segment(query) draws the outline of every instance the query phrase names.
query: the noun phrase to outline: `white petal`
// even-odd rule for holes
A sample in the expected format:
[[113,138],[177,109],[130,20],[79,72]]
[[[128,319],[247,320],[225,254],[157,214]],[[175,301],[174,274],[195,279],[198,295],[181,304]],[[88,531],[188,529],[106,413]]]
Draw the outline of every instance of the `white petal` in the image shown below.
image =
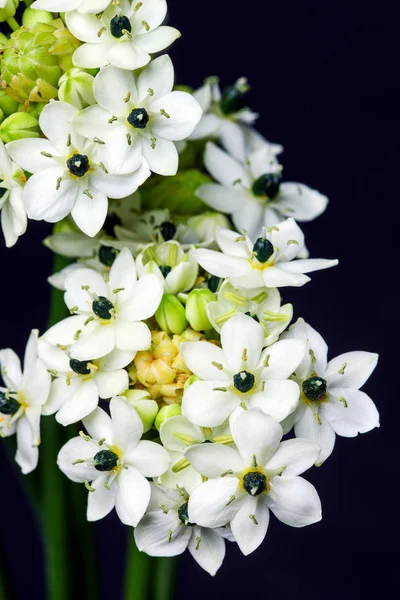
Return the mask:
[[122,42],[113,44],[109,49],[107,53],[107,62],[109,62],[117,68],[127,70],[134,70],[143,67],[150,61],[150,57],[148,53],[142,50],[139,46],[134,43],[134,41],[125,40]]
[[27,474],[33,471],[36,467],[38,462],[39,454],[38,446],[33,444],[33,434],[31,426],[27,418],[21,417],[18,421],[16,426],[17,444],[17,451],[15,456],[15,460],[20,467],[23,474]]
[[48,399],[46,403],[42,408],[42,415],[45,416],[53,415],[55,413],[59,410],[64,402],[69,396],[72,392],[71,386],[67,386],[65,378],[60,378],[52,381],[51,385],[50,392]]
[[269,525],[269,509],[261,497],[256,498],[248,496],[242,505],[239,511],[231,522],[231,526],[232,532],[238,544],[240,549],[244,555],[248,555],[258,548],[264,539]]
[[[66,305],[70,309],[76,306],[79,310],[91,313],[93,300],[91,295],[87,292],[89,291],[99,296],[107,296],[107,286],[101,274],[91,269],[82,268],[70,272],[67,276],[65,283],[66,291],[64,297]],[[87,285],[89,289],[86,290]]]
[[[341,388],[333,388],[329,390],[329,401],[321,404],[321,411],[323,415],[329,422],[337,434],[346,437],[354,437],[359,433],[365,433],[379,426],[379,414],[375,405],[369,396],[363,392],[358,390]],[[345,402],[339,400],[339,397],[344,398]]]
[[112,419],[112,439],[114,444],[121,449],[123,453],[133,450],[137,445],[143,433],[143,425],[141,420],[134,408],[122,397],[113,397],[110,403],[110,411]]
[[67,27],[76,38],[84,42],[88,42],[99,43],[98,30],[99,32],[99,20],[92,14],[83,14],[75,10],[68,8],[65,17]]
[[325,211],[328,203],[327,197],[303,184],[288,182],[280,184],[279,196],[276,203],[276,207],[283,215],[292,217],[297,221],[301,222],[313,220]]
[[[152,128],[156,136],[160,136],[167,139],[175,141],[184,139],[190,135],[201,118],[202,111],[200,106],[193,96],[187,93],[179,91],[174,91],[152,102],[151,109],[153,117],[152,122]],[[169,116],[169,119],[159,111],[164,110]]]
[[99,359],[98,362],[100,369],[107,372],[113,371],[121,369],[125,367],[133,360],[135,353],[134,351],[123,351],[116,349],[109,354]]
[[142,276],[137,282],[131,296],[122,303],[118,313],[122,318],[132,320],[139,321],[147,319],[154,315],[161,301],[163,293],[163,282],[156,275],[150,274]]
[[137,470],[132,467],[128,466],[128,469],[122,469],[116,480],[117,491],[116,492],[116,511],[122,523],[135,527],[143,516],[150,500],[150,484]]
[[256,199],[247,197],[246,199],[246,203],[238,210],[234,212],[232,216],[233,222],[236,228],[241,230],[245,230],[252,239],[258,238],[262,232],[264,210],[261,204]]
[[239,161],[237,161],[228,154],[219,148],[213,142],[208,142],[206,146],[204,157],[204,163],[207,169],[214,179],[226,186],[230,187],[234,185],[238,187],[238,191],[242,188],[249,188],[251,184],[250,179],[246,171]]
[[244,135],[242,127],[236,123],[223,118],[220,122],[219,135],[221,143],[229,152],[233,157],[239,161],[243,160],[246,154]]
[[203,436],[200,428],[194,425],[187,419],[181,415],[172,417],[163,422],[160,429],[160,438],[164,447],[171,451],[182,452],[187,449],[187,445],[173,434],[182,434],[194,440],[192,443],[201,443],[203,440]]
[[[193,251],[193,257],[203,268],[211,274],[221,278],[229,277],[236,278],[241,275],[246,276],[251,273],[252,269],[247,259],[228,256],[216,251],[205,249],[197,249]],[[262,279],[258,286],[263,285]]]
[[50,392],[51,378],[42,359],[37,359],[25,370],[23,379],[24,387],[24,394],[26,402],[30,406],[39,406],[44,405]]
[[214,388],[223,388],[225,381],[203,381],[205,382],[196,381],[187,388],[184,393],[182,403],[182,414],[192,422],[193,424],[206,427],[214,427],[222,424],[233,412],[240,402],[240,398],[235,393],[227,391],[219,391]]
[[138,46],[142,50],[151,54],[163,50],[172,44],[181,34],[177,29],[167,26],[162,26],[154,30],[149,32],[144,35],[138,36],[135,40],[137,48]]
[[225,556],[225,541],[219,534],[212,530],[207,528],[195,528],[192,534],[188,548],[189,551],[198,564],[208,573],[213,576],[221,566]]
[[[221,328],[221,342],[224,353],[229,366],[232,370],[237,372],[243,369],[251,371],[255,369],[259,362],[264,342],[264,328],[251,317],[240,313],[228,320]],[[247,354],[247,360],[243,360],[244,353]]]
[[74,383],[74,389],[72,394],[68,396],[56,416],[56,420],[63,425],[66,426],[79,421],[94,411],[98,404],[99,400],[97,386],[93,379],[86,380],[76,380]]
[[113,115],[119,116],[125,114],[126,110],[126,103],[124,99],[127,97],[128,91],[134,99],[137,95],[137,90],[134,76],[131,72],[119,69],[111,65],[107,65],[101,69],[94,81],[94,93],[97,103],[103,108]]
[[22,384],[22,374],[20,360],[19,358],[13,350],[8,348],[9,349],[0,350],[0,356],[1,374],[4,382],[9,389],[13,391],[20,391]]
[[189,460],[190,464],[202,475],[212,479],[216,479],[228,471],[232,471],[238,474],[246,468],[247,463],[243,462],[236,449],[231,447],[216,443],[209,444],[202,444],[194,445],[188,448],[185,453],[185,457]]
[[265,469],[277,471],[285,467],[284,472],[285,477],[288,476],[299,475],[311,467],[316,461],[319,455],[320,447],[310,440],[296,438],[281,442],[277,450],[267,464]]
[[94,380],[97,388],[97,392],[100,398],[107,399],[120,394],[129,388],[129,379],[127,371],[123,369],[107,372],[99,371],[95,374]]
[[144,477],[157,477],[163,474],[168,469],[170,461],[170,456],[163,446],[154,442],[146,440],[140,440],[136,446],[136,447],[124,454],[124,459],[126,463],[132,466],[140,472]]
[[359,351],[355,351],[340,355],[329,362],[324,376],[328,382],[329,387],[335,387],[359,389],[367,380],[377,365],[378,355],[374,353]]
[[[239,189],[234,189],[218,184],[210,183],[206,183],[197,188],[196,192],[196,196],[203,200],[207,204],[215,210],[225,213],[232,213],[241,209],[245,203],[246,205],[247,195]],[[237,233],[235,237],[239,237]],[[244,226],[243,229],[247,229]]]
[[78,483],[82,483],[93,480],[100,474],[93,466],[89,466],[85,463],[72,464],[77,460],[92,459],[98,450],[98,447],[90,441],[86,441],[79,436],[69,440],[61,449],[57,458],[57,463],[62,472],[71,480]]
[[[153,90],[155,98],[160,98],[171,92],[174,84],[174,70],[172,61],[168,55],[163,55],[152,61],[140,74],[137,80],[138,98],[147,98],[149,88]],[[149,34],[141,37],[140,44],[142,48],[143,45],[149,36]]]
[[74,337],[77,331],[83,328],[87,317],[84,315],[73,315],[75,316],[68,317],[59,322],[46,331],[42,338],[48,343],[55,346],[59,344],[63,346],[68,346],[74,343]]
[[43,133],[50,141],[62,156],[67,155],[69,151],[68,144],[71,144],[76,147],[81,147],[83,140],[74,130],[68,122],[72,119],[78,111],[77,108],[65,102],[56,101],[52,101],[45,105],[40,115],[39,121],[40,127]]
[[[141,161],[140,153],[136,153],[134,158],[135,162],[140,158],[140,166],[135,164],[135,170],[132,172],[126,173],[119,171],[115,174],[110,173],[106,175],[102,170],[98,170],[92,178],[91,183],[96,189],[101,191],[110,198],[124,198],[135,192],[140,185],[150,176],[150,171],[145,161]],[[118,152],[120,155],[120,150],[118,147]],[[124,170],[126,167],[126,162],[124,165]],[[134,167],[130,164],[130,168]]]
[[109,444],[113,439],[113,431],[111,419],[105,411],[98,406],[93,412],[84,419],[83,418],[83,423],[90,436],[96,441],[98,441],[105,438]]
[[217,379],[223,381],[228,381],[227,375],[221,370],[211,363],[215,364],[225,366],[225,358],[222,349],[215,345],[205,341],[200,342],[182,342],[180,345],[180,353],[187,367],[195,374],[203,380],[215,381]]
[[238,492],[238,480],[234,477],[226,476],[226,477],[206,481],[197,487],[192,493],[189,500],[189,520],[201,526],[213,528],[223,526],[230,522],[237,512],[240,507],[240,499],[232,502],[232,496],[236,496]]
[[43,139],[29,138],[18,140],[6,144],[6,149],[12,160],[19,166],[30,173],[37,173],[50,168],[54,167],[56,163],[50,158],[42,154],[42,152],[53,155],[57,155],[57,152],[53,145],[47,140]]
[[242,258],[248,260],[252,249],[252,244],[249,238],[240,235],[236,232],[220,227],[216,227],[216,240],[223,253],[232,256]]
[[302,360],[306,349],[306,345],[304,341],[300,340],[281,340],[265,349],[262,355],[262,361],[266,361],[268,356],[268,364],[263,371],[262,378],[269,379],[287,379],[294,372]]
[[115,328],[112,324],[105,324],[101,325],[97,322],[91,322],[86,328],[80,338],[71,346],[70,351],[71,357],[82,361],[95,359],[108,354],[115,348],[116,341]]
[[263,391],[257,392],[250,397],[249,405],[253,407],[259,407],[265,414],[269,415],[280,423],[284,419],[296,409],[298,403],[300,392],[299,386],[293,381],[267,380]]
[[84,43],[76,49],[73,55],[73,61],[74,65],[83,68],[94,68],[101,67],[109,62],[108,58],[108,54],[113,44],[114,43],[110,40],[105,43]]
[[62,176],[64,171],[62,167],[56,166],[31,176],[24,189],[24,200],[27,213],[29,218],[35,220],[44,220],[48,222],[56,222],[66,217],[71,211],[74,205],[79,189],[78,183],[70,178],[63,180],[57,190],[58,180]]
[[[123,288],[119,293],[118,298],[119,303],[122,296],[123,299],[132,289],[136,283],[137,278],[135,262],[129,249],[125,247],[118,255],[113,264],[109,273],[108,287],[111,290]],[[122,291],[124,291],[126,295],[121,296]]]
[[318,522],[322,517],[320,500],[314,486],[302,478],[297,476],[283,477],[273,477],[270,483],[272,489],[267,496],[267,503],[270,509],[279,520],[288,525],[295,527],[301,527]]
[[307,344],[302,362],[296,368],[296,373],[299,378],[306,378],[310,367],[310,355],[309,350],[312,350],[315,360],[315,367],[316,373],[323,377],[325,377],[327,362],[327,354],[328,350],[327,345],[320,334],[301,318],[300,317],[295,324],[290,327],[289,331],[285,332],[284,339],[297,339],[305,341]]
[[87,521],[96,521],[101,519],[108,515],[111,512],[115,505],[116,497],[116,488],[115,484],[110,486],[110,489],[106,489],[105,484],[110,476],[106,475],[100,476],[90,484],[96,490],[93,492],[89,492],[88,498],[87,515]]
[[295,261],[287,262],[283,262],[279,263],[280,268],[291,274],[302,274],[330,268],[338,265],[338,259],[327,260],[329,259],[301,259]]
[[280,267],[283,264],[292,264],[290,263],[279,263],[279,266],[272,266],[268,268],[263,271],[263,276],[264,282],[267,287],[288,287],[286,286],[301,287],[311,279],[309,277],[303,274],[294,273],[290,273]]
[[264,466],[273,455],[278,447],[283,434],[281,426],[271,417],[263,413],[260,409],[255,408],[243,412],[235,419],[231,421],[231,429],[234,440],[244,464],[249,467],[255,458],[258,465]]
[[147,325],[142,322],[134,322],[122,319],[118,319],[116,322],[116,346],[119,350],[128,351],[138,351],[147,350],[151,345],[151,334]]
[[151,556],[160,556],[164,557],[175,556],[183,553],[188,545],[191,534],[191,527],[183,527],[175,510],[170,510],[166,514],[160,509],[156,512],[151,512],[145,515],[134,531],[135,541],[139,550]]
[[108,199],[105,194],[91,188],[89,193],[90,193],[92,197],[90,197],[82,191],[81,189],[76,197],[75,205],[72,209],[71,214],[75,222],[84,233],[90,237],[94,237],[100,230],[104,224],[107,215],[108,205]]
[[301,418],[295,425],[295,433],[296,437],[308,439],[314,441],[317,445],[321,447],[321,451],[317,461],[315,465],[319,466],[329,457],[333,450],[335,442],[335,432],[327,419],[320,417],[320,422],[318,422],[311,408],[307,407],[304,412]]
[[146,138],[142,137],[142,145],[143,155],[146,160],[151,171],[161,175],[175,175],[177,171],[179,160],[178,153],[175,145],[172,141],[166,140],[160,137],[156,137],[155,145],[152,146],[152,142]]
[[[193,140],[203,139],[211,137],[216,137],[218,130],[219,130],[220,120],[216,115],[208,114],[204,114],[194,131],[188,139]],[[196,94],[194,94],[197,100]]]

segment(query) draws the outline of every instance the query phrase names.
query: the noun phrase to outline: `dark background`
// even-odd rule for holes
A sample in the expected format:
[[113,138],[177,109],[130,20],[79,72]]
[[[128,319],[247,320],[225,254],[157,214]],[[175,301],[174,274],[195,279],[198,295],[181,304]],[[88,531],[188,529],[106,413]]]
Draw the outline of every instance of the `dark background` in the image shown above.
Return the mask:
[[[284,144],[285,179],[303,182],[324,192],[331,199],[326,214],[303,228],[312,257],[339,257],[339,267],[313,275],[311,283],[301,289],[286,288],[283,298],[295,304],[296,317],[303,316],[328,342],[331,357],[346,351],[361,349],[380,353],[380,364],[364,390],[372,396],[381,413],[381,428],[356,439],[339,438],[334,453],[321,469],[312,469],[306,476],[317,486],[323,505],[323,522],[299,531],[272,519],[265,543],[248,558],[230,544],[223,567],[214,579],[201,570],[187,553],[180,561],[177,600],[225,597],[324,600],[387,597],[393,593],[395,560],[399,537],[398,500],[398,437],[399,397],[396,374],[399,313],[397,297],[398,265],[398,143],[399,137],[398,28],[394,2],[368,2],[356,0],[253,2],[169,0],[170,22],[184,34],[171,51],[178,82],[198,87],[206,76],[217,73],[225,85],[245,74],[252,84],[251,107],[261,114],[257,127],[270,140]],[[52,254],[41,245],[41,240],[51,229],[46,224],[30,222],[28,232],[11,251],[0,246],[2,274],[0,347],[11,346],[21,353],[31,327],[46,328],[49,288],[45,281],[51,269]],[[43,598],[42,556],[32,517],[11,468],[0,453],[0,542],[18,584],[18,598]],[[101,569],[107,598],[118,598],[118,582],[122,569],[126,529],[111,515],[96,528],[102,551]]]

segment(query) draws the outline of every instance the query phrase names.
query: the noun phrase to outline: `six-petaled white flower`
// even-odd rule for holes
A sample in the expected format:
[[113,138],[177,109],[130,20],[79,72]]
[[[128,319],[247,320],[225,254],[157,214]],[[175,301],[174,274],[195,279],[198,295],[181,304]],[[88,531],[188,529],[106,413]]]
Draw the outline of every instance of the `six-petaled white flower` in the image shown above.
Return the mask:
[[295,436],[314,440],[322,449],[316,460],[317,465],[322,464],[333,451],[336,435],[347,437],[355,437],[359,433],[365,433],[379,426],[379,414],[374,403],[368,395],[360,390],[375,368],[378,360],[378,354],[361,351],[355,351],[342,354],[327,362],[327,345],[319,334],[300,318],[283,337],[288,340],[303,340],[307,345],[302,363],[296,368],[292,378],[298,383],[301,389],[301,395],[298,407],[282,424],[286,433],[294,426]]
[[27,218],[23,200],[23,189],[26,182],[26,178],[24,172],[12,161],[7,153],[2,141],[0,139],[0,200],[1,224],[7,248],[13,246],[21,235],[26,232],[27,222]]
[[89,435],[82,435],[69,440],[63,447],[58,456],[58,466],[73,481],[85,484],[89,492],[87,514],[88,521],[95,521],[103,518],[115,507],[120,520],[127,525],[136,526],[144,514],[150,500],[150,484],[146,478],[159,476],[167,469],[169,462],[169,455],[162,446],[153,442],[141,439],[143,432],[143,424],[135,409],[122,397],[113,397],[110,402],[111,417],[99,407],[82,421]]
[[267,532],[270,509],[281,522],[296,527],[302,527],[321,520],[321,509],[319,497],[314,487],[299,475],[312,466],[319,452],[319,447],[309,440],[295,439],[282,442],[282,427],[273,419],[258,409],[251,409],[241,413],[231,424],[232,433],[237,449],[217,444],[196,445],[187,449],[186,456],[192,465],[208,479],[193,491],[190,497],[188,516],[190,521],[209,528],[220,527],[230,523],[233,535],[242,552],[246,555],[254,551],[262,542]]

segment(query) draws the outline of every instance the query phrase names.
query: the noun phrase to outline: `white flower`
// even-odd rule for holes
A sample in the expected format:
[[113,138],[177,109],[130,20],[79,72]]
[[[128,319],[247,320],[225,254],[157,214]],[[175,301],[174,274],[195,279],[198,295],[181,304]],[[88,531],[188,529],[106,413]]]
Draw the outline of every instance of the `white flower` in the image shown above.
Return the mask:
[[214,209],[231,215],[236,228],[241,230],[245,229],[250,237],[259,237],[263,226],[269,227],[277,224],[282,218],[291,217],[300,222],[313,220],[325,210],[328,200],[325,196],[303,184],[290,182],[281,183],[281,173],[282,169],[270,147],[264,146],[246,157],[244,161],[240,162],[210,142],[206,145],[204,160],[206,168],[218,183],[207,183],[200,186],[195,194]]
[[46,407],[50,389],[51,378],[44,363],[37,355],[37,346],[38,330],[32,330],[26,347],[24,361],[24,369],[22,373],[19,357],[10,349],[0,350],[0,356],[1,374],[6,387],[0,389],[0,436],[8,436],[16,431],[17,439],[17,450],[15,459],[24,474],[30,473],[36,468],[39,454],[38,447],[40,443],[40,423],[41,415],[52,414],[51,407]]
[[57,411],[56,420],[65,426],[78,421],[90,414],[97,406],[100,398],[107,399],[122,393],[129,388],[129,379],[127,371],[124,369],[133,359],[135,352],[131,352],[115,350],[109,355],[93,361],[80,361],[76,359],[71,359],[68,352],[53,344],[46,341],[46,333],[38,342],[39,355],[45,363],[48,370],[56,377],[52,382],[48,405],[52,406],[53,412]]
[[139,276],[150,273],[154,274],[164,283],[164,293],[169,294],[175,294],[189,290],[193,287],[196,281],[198,273],[198,263],[194,260],[192,250],[186,253],[178,242],[173,240],[159,244],[148,244],[135,260]]
[[120,520],[127,525],[136,526],[144,514],[150,499],[150,485],[146,478],[158,476],[168,468],[169,458],[167,451],[160,445],[150,441],[140,439],[143,433],[142,420],[123,397],[113,397],[110,402],[111,418],[99,407],[82,421],[89,435],[78,436],[68,441],[60,451],[57,461],[60,468],[72,481],[85,484],[89,492],[87,514],[88,521],[95,521],[103,518],[115,507]]
[[198,564],[210,574],[214,576],[222,564],[225,554],[225,542],[221,534],[211,529],[200,527],[189,522],[188,515],[188,494],[182,489],[176,490],[166,489],[151,483],[151,499],[147,512],[134,531],[135,541],[139,550],[145,552],[151,556],[175,556],[183,553],[187,548]]
[[121,69],[133,70],[145,66],[150,60],[150,55],[165,49],[173,43],[180,36],[180,32],[174,28],[160,25],[164,21],[167,10],[167,4],[165,0],[143,0],[130,2],[124,0],[109,5],[103,13],[95,11],[100,14],[80,14],[84,11],[66,13],[66,20],[67,26],[74,36],[86,43],[82,45],[74,52],[73,59],[74,64],[80,67],[89,68],[100,67],[109,63]]
[[108,203],[107,197],[122,198],[133,192],[146,180],[150,173],[145,163],[141,164],[140,156],[130,172],[122,175],[111,174],[111,169],[107,165],[107,154],[105,141],[99,139],[89,142],[75,132],[69,121],[79,110],[64,102],[53,101],[46,105],[41,113],[39,120],[40,128],[48,139],[34,138],[26,138],[8,143],[6,148],[12,159],[28,172],[33,173],[24,188],[24,200],[29,219],[57,222],[64,218],[70,213],[78,226],[85,234],[92,237],[98,233],[106,220]]
[[280,422],[296,408],[299,395],[299,388],[295,382],[287,380],[302,359],[304,352],[304,343],[296,340],[279,341],[264,350],[264,328],[249,316],[238,314],[225,323],[221,330],[221,348],[209,342],[188,342],[180,344],[180,351],[187,368],[204,381],[195,381],[184,392],[182,404],[182,414],[194,424],[206,427],[220,426],[240,405],[247,407],[259,407]]
[[217,227],[216,240],[223,253],[205,249],[198,249],[193,251],[194,258],[206,271],[218,277],[228,278],[234,287],[243,288],[301,286],[311,280],[305,273],[327,268],[337,265],[338,260],[312,259],[293,260],[304,250],[304,235],[294,220],[290,218],[267,230],[263,230],[263,236],[257,239],[254,244],[245,234],[241,235],[235,232]]
[[281,305],[281,298],[279,292],[276,288],[238,289],[232,286],[228,280],[225,280],[218,291],[218,297],[217,301],[209,303],[206,308],[208,317],[216,331],[220,332],[222,325],[235,314],[242,313],[249,315],[263,326],[265,338],[264,344],[266,346],[270,345],[278,340],[279,336],[289,324],[292,318],[293,312],[293,306],[290,304]]
[[196,469],[209,479],[193,491],[189,500],[189,520],[202,526],[213,528],[223,526],[230,522],[233,535],[243,553],[247,555],[254,551],[262,542],[267,532],[270,509],[281,522],[296,527],[302,527],[321,520],[321,509],[319,497],[314,487],[299,475],[312,466],[319,452],[319,447],[309,440],[293,439],[280,443],[282,436],[282,427],[259,409],[252,409],[241,413],[231,425],[232,433],[237,449],[214,444],[192,446],[186,450],[186,457]]
[[201,120],[189,139],[195,140],[211,137],[217,138],[226,149],[237,159],[243,161],[247,153],[257,149],[260,144],[269,146],[274,155],[279,154],[283,149],[281,145],[268,143],[262,136],[250,127],[259,116],[245,106],[246,102],[246,95],[250,88],[245,78],[238,79],[234,85],[228,86],[221,92],[217,78],[211,77],[205,81],[203,86],[194,92],[194,96],[201,106],[203,113]]
[[283,337],[288,340],[303,340],[307,345],[303,360],[295,370],[293,378],[299,385],[302,391],[298,408],[282,424],[286,433],[294,426],[295,436],[314,440],[322,449],[315,463],[319,466],[329,457],[333,450],[336,436],[355,437],[359,433],[365,433],[379,426],[379,414],[371,398],[359,389],[367,380],[376,366],[379,356],[374,353],[359,351],[345,353],[327,362],[327,346],[321,336],[309,325],[300,318]]
[[99,13],[108,7],[110,3],[110,0],[35,0],[30,7],[37,10],[43,10],[51,12],[65,12],[77,10],[81,13]]
[[77,314],[62,321],[53,327],[46,334],[46,341],[53,344],[60,344],[69,348],[70,357],[81,361],[89,361],[106,356],[116,348],[122,351],[133,352],[148,349],[151,343],[150,329],[142,321],[152,316],[160,303],[163,291],[163,285],[159,278],[153,275],[146,275],[137,280],[133,257],[128,249],[123,249],[111,268],[107,281],[98,273],[89,269],[81,269],[71,272],[66,279],[65,301],[69,309]]
[[201,109],[198,103],[190,94],[179,91],[172,91],[174,80],[174,72],[172,62],[169,56],[162,56],[155,60],[136,77],[131,73],[110,65],[101,69],[94,82],[94,94],[98,104],[87,108],[74,117],[73,122],[76,129],[84,136],[91,139],[98,137],[106,141],[105,148],[107,163],[112,171],[120,173],[128,173],[135,169],[142,158],[151,171],[163,175],[175,175],[178,165],[178,155],[174,141],[183,139],[191,133],[201,117]]
[[26,182],[26,178],[23,172],[9,157],[2,141],[0,139],[0,200],[1,224],[7,247],[12,247],[20,236],[26,231],[27,223],[26,213],[23,201],[23,188]]

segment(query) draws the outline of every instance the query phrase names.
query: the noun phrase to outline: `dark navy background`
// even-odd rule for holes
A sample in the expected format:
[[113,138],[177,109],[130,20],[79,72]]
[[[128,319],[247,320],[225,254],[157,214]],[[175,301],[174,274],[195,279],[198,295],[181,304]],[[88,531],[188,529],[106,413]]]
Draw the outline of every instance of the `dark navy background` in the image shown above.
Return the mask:
[[[312,275],[312,282],[300,289],[285,288],[284,299],[295,303],[296,317],[303,316],[328,342],[331,358],[342,352],[361,349],[380,353],[380,365],[363,390],[371,395],[381,412],[381,428],[356,439],[339,438],[333,455],[321,469],[313,469],[306,475],[318,488],[323,507],[323,522],[297,531],[272,519],[265,543],[247,559],[230,545],[224,565],[214,579],[202,571],[187,553],[180,562],[176,600],[226,597],[325,600],[391,597],[399,535],[398,505],[399,447],[398,325],[399,313],[397,292],[399,233],[398,147],[399,143],[398,23],[392,2],[328,0],[253,2],[169,0],[170,22],[184,34],[171,51],[178,82],[198,87],[207,75],[219,74],[224,85],[246,75],[252,83],[251,106],[261,114],[257,127],[272,141],[284,144],[283,161],[285,179],[303,182],[326,193],[331,200],[326,214],[303,228],[312,257],[339,257],[339,267]],[[49,287],[45,280],[51,269],[51,254],[40,243],[51,227],[45,224],[30,222],[28,232],[11,251],[0,247],[2,274],[0,347],[11,346],[21,353],[32,326],[44,329],[47,320]],[[41,549],[33,520],[17,480],[0,450],[0,545],[18,588],[18,598],[44,598]],[[97,527],[105,598],[118,598],[118,581],[122,570],[126,529],[111,515]]]

